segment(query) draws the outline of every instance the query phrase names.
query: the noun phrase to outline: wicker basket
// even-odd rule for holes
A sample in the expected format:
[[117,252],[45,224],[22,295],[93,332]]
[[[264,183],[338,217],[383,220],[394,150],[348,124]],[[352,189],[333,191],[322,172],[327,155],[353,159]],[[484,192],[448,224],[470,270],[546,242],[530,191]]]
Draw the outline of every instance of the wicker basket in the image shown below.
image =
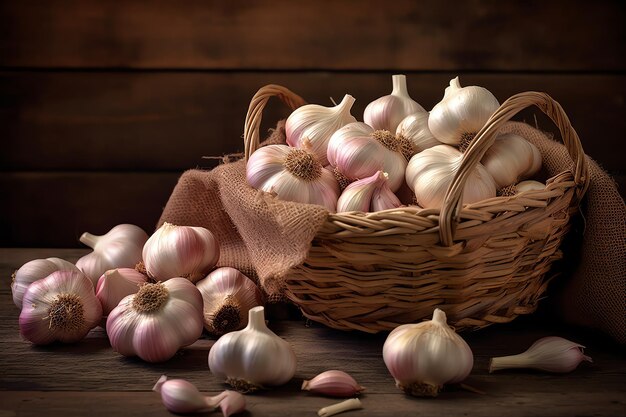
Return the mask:
[[[422,209],[412,206],[371,213],[352,213],[330,214],[313,241],[307,259],[286,277],[286,296],[300,307],[305,317],[338,329],[371,332],[390,330],[401,324],[418,321],[430,317],[435,307],[443,309],[456,329],[476,329],[495,323],[509,322],[519,315],[533,313],[549,281],[546,277],[553,261],[562,257],[559,247],[588,184],[587,166],[578,136],[560,105],[545,93],[527,92],[513,96],[503,103],[478,134],[466,152],[459,170],[448,189],[442,209]],[[545,190],[524,192],[512,197],[497,197],[461,207],[461,192],[469,174],[493,142],[500,127],[518,112],[534,104],[551,118],[560,130],[562,138],[574,163],[573,172],[563,172],[549,179]],[[262,112],[270,97],[277,96],[293,109],[305,103],[303,99],[282,86],[269,85],[260,89],[251,101],[246,120],[244,135],[246,160],[259,146],[259,130]]]

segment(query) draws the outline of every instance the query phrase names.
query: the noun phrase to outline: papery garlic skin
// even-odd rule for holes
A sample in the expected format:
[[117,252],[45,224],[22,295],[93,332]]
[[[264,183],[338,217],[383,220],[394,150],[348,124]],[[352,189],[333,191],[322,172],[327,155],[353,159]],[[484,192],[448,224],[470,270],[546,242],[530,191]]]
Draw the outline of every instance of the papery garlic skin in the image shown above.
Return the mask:
[[205,329],[213,334],[219,335],[244,328],[248,322],[248,312],[252,308],[263,304],[263,294],[256,284],[248,277],[236,269],[229,267],[222,267],[213,271],[205,278],[195,283],[203,298],[203,318]]
[[98,279],[108,270],[118,268],[132,268],[142,260],[142,250],[144,245],[148,238],[147,233],[137,226],[129,224],[121,224],[114,227],[104,235],[100,236],[93,235],[86,232],[82,234],[79,241],[93,249],[93,252],[82,257],[77,261],[76,265],[92,282],[94,288],[96,287]]
[[279,199],[283,200],[309,204],[317,204],[323,206],[330,212],[335,212],[337,200],[339,196],[339,185],[333,173],[322,166],[314,154],[305,149],[296,149],[283,145],[269,145],[257,149],[250,157],[247,163],[246,170],[247,181],[253,188],[276,194]]
[[216,264],[220,255],[219,242],[212,232],[203,227],[179,226],[165,222],[147,241],[143,248],[143,259],[147,273],[152,278],[158,281],[164,281],[174,277],[183,277],[195,282],[204,277]]
[[30,260],[13,273],[12,278],[11,286],[13,301],[18,308],[22,309],[22,300],[27,288],[34,282],[44,278],[57,271],[79,271],[75,265],[69,262],[59,258],[52,257],[52,258]]
[[433,135],[441,142],[451,145],[466,147],[476,134],[485,124],[490,117],[500,106],[498,101],[490,91],[482,87],[476,86],[461,87],[458,76],[450,81],[449,85],[445,90],[443,99],[431,109],[428,126]]
[[319,374],[310,380],[304,380],[301,389],[334,397],[349,397],[360,394],[364,389],[348,374],[342,371],[336,370],[329,370]]
[[285,123],[286,141],[291,147],[300,148],[305,148],[305,139],[307,143],[308,150],[315,154],[319,162],[323,165],[329,164],[326,158],[328,142],[332,134],[341,127],[357,120],[349,113],[356,98],[346,94],[340,103],[332,108],[314,104],[310,104],[302,106],[293,111],[287,119]]
[[194,343],[200,336],[203,330],[202,313],[202,297],[198,289],[188,279],[177,277],[161,283],[143,285],[137,293],[126,297],[112,310],[107,319],[106,326],[106,331],[113,349],[124,356],[137,356],[148,362],[163,362],[173,357],[180,348]]
[[560,337],[545,337],[538,340],[529,348],[521,354],[502,357],[491,358],[489,370],[490,373],[499,370],[517,368],[528,368],[541,370],[556,373],[567,373],[572,371],[577,368],[580,363],[584,361],[593,362],[591,357],[584,355],[582,350],[584,346]]
[[337,205],[337,213],[355,211],[366,212],[383,210],[385,209],[399,207],[401,203],[390,190],[388,184],[388,175],[379,170],[372,176],[353,182],[343,191],[338,200]]
[[102,308],[95,296],[91,282],[80,270],[63,270],[54,272],[47,277],[39,280],[30,285],[24,294],[21,313],[19,317],[20,334],[26,339],[37,345],[45,345],[57,341],[65,343],[72,343],[83,339],[92,328],[96,327],[102,316]]
[[296,356],[290,344],[273,333],[265,324],[264,306],[253,307],[249,312],[249,321],[245,329],[228,333],[220,337],[210,350],[208,360],[210,371],[215,375],[224,379],[236,389],[243,392],[248,392],[268,386],[277,386],[285,384],[294,376],[296,369]]
[[396,385],[407,393],[418,396],[436,396],[443,385],[461,382],[469,375],[473,366],[473,354],[466,342],[447,325],[445,313],[439,309],[435,309],[432,320],[414,324],[408,324],[399,326],[390,333],[383,346],[383,359],[389,371],[396,381]]
[[103,274],[98,281],[96,288],[96,296],[102,305],[103,311],[103,315],[106,316],[116,307],[122,299],[129,295],[135,294],[139,291],[140,285],[146,283],[148,279],[147,276],[131,268],[117,268],[108,271]]
[[437,140],[429,129],[428,126],[429,113],[424,111],[411,114],[404,118],[399,124],[396,130],[396,136],[407,139],[412,144],[412,150],[408,158],[426,149],[443,144],[438,140]]
[[391,94],[377,99],[368,104],[364,112],[363,120],[367,124],[377,130],[387,130],[394,133],[401,121],[410,114],[421,112],[425,113],[424,108],[411,98],[408,93],[405,74],[392,75],[392,80],[393,88]]
[[[448,145],[439,145],[423,151],[413,156],[409,162],[406,171],[406,182],[415,194],[418,204],[424,208],[442,208],[443,200],[456,172],[460,167],[464,155],[455,148]],[[462,199],[463,204],[478,202],[496,196],[496,186],[495,181],[482,165],[478,163],[465,183]]]
[[494,143],[486,152],[481,161],[481,163],[494,179],[498,188],[516,184],[520,179],[527,178],[535,174],[541,168],[542,160],[541,154],[537,147],[519,135],[511,134],[505,134],[497,137]]

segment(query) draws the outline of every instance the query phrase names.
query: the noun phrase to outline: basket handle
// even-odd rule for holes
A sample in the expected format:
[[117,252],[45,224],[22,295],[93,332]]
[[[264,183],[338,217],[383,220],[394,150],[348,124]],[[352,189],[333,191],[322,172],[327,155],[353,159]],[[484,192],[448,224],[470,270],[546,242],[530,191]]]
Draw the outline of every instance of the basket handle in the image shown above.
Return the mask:
[[260,139],[259,132],[262,119],[262,113],[267,103],[270,98],[276,96],[292,110],[294,110],[307,102],[299,96],[288,89],[279,85],[272,84],[261,87],[253,97],[249,106],[244,125],[244,153],[246,162],[252,154],[260,145]]
[[523,92],[515,95],[506,100],[489,119],[473,140],[464,155],[459,169],[456,173],[446,193],[439,220],[441,242],[446,246],[452,246],[458,217],[462,208],[461,197],[466,181],[487,150],[494,142],[500,128],[516,114],[525,108],[535,105],[549,117],[559,129],[565,146],[575,165],[574,174],[574,180],[577,185],[576,196],[579,202],[584,195],[589,184],[588,167],[579,137],[561,106],[547,94],[538,92]]

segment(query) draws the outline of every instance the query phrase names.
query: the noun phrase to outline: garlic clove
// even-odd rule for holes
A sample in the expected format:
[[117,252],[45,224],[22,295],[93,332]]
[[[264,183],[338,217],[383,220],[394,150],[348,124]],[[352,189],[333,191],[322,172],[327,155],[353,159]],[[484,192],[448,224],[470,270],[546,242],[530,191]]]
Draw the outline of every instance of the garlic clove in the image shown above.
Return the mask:
[[408,93],[405,75],[399,74],[392,76],[393,89],[390,95],[379,98],[368,104],[364,112],[363,120],[370,126],[377,130],[387,130],[394,133],[401,121],[408,115],[420,112],[425,112],[424,108],[411,98]]
[[428,126],[429,113],[424,111],[411,114],[406,117],[401,121],[396,130],[396,136],[404,138],[410,142],[412,146],[412,149],[408,159],[415,154],[432,147],[443,144],[438,140],[437,140],[429,129]]
[[134,269],[128,268],[119,268],[107,271],[99,278],[96,290],[96,296],[100,302],[103,308],[103,315],[106,316],[115,308],[124,297],[138,292],[140,285],[146,283],[148,278]]
[[248,310],[263,303],[263,294],[253,281],[236,269],[228,267],[222,267],[213,271],[205,278],[195,284],[203,296],[203,307],[204,327],[211,333],[219,335],[244,328],[248,322]]
[[245,411],[246,406],[245,396],[238,392],[234,391],[226,390],[220,396],[220,400],[218,405],[221,410],[224,417],[228,417],[235,414]]
[[159,281],[163,281],[176,277],[182,277],[194,282],[204,277],[217,263],[220,254],[218,241],[211,231],[203,227],[179,226],[165,222],[146,242],[142,250],[144,264],[149,277]]
[[377,171],[374,175],[354,182],[349,185],[346,188],[340,196],[337,203],[337,213],[354,211],[369,212],[372,204],[372,198],[375,191],[387,182],[387,175],[381,171]]
[[395,208],[402,206],[402,203],[396,195],[390,189],[387,181],[384,181],[380,186],[375,189],[372,195],[371,202],[371,211],[374,212]]
[[77,267],[69,262],[62,259],[53,257],[53,258],[31,260],[23,265],[17,270],[12,275],[11,289],[14,303],[18,308],[22,309],[22,299],[29,285],[38,280],[46,277],[57,271],[79,271]]
[[317,413],[319,417],[329,417],[344,412],[363,408],[362,404],[358,398],[353,398],[333,405],[321,408]]
[[304,380],[301,389],[335,397],[349,397],[358,394],[365,389],[357,383],[350,375],[342,371],[336,370],[330,370],[321,373],[310,380]]
[[160,393],[162,401],[168,411],[175,413],[190,413],[213,410],[215,406],[209,404],[207,400],[192,383],[181,379],[169,379],[163,374],[152,389],[154,391]]
[[522,181],[515,185],[516,188],[518,193],[524,192],[525,191],[529,191],[544,190],[546,186],[544,183],[538,181],[532,180],[524,180],[526,181]]
[[591,358],[583,354],[583,350],[584,346],[560,337],[546,337],[538,340],[522,354],[500,357],[491,358],[489,370],[490,373],[499,370],[517,368],[529,368],[556,373],[567,373],[572,371],[577,368],[580,363],[584,361],[593,362]]

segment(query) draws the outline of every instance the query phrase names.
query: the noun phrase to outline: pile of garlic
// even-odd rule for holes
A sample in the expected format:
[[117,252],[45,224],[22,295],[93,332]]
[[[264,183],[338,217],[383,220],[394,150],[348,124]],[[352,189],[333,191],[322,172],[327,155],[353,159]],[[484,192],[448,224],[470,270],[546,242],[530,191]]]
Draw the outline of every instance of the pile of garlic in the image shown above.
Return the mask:
[[[355,98],[347,94],[340,103],[332,107],[309,104],[294,110],[286,120],[285,128],[287,145],[271,145],[259,148],[251,156],[247,164],[247,181],[254,188],[272,193],[282,200],[322,205],[330,212],[373,212],[415,203],[422,208],[440,208],[445,194],[463,158],[463,154],[477,133],[499,107],[499,102],[491,92],[480,86],[461,87],[458,77],[454,78],[445,90],[443,99],[428,112],[409,96],[405,75],[392,75],[392,93],[368,103],[363,115],[364,122],[357,121],[350,113]],[[540,171],[542,161],[540,151],[524,138],[513,134],[504,134],[499,136],[473,171],[465,184],[462,202],[467,204],[502,195],[512,195],[528,188],[516,187],[519,181],[530,178]],[[531,189],[541,189],[546,186],[534,181]]]

